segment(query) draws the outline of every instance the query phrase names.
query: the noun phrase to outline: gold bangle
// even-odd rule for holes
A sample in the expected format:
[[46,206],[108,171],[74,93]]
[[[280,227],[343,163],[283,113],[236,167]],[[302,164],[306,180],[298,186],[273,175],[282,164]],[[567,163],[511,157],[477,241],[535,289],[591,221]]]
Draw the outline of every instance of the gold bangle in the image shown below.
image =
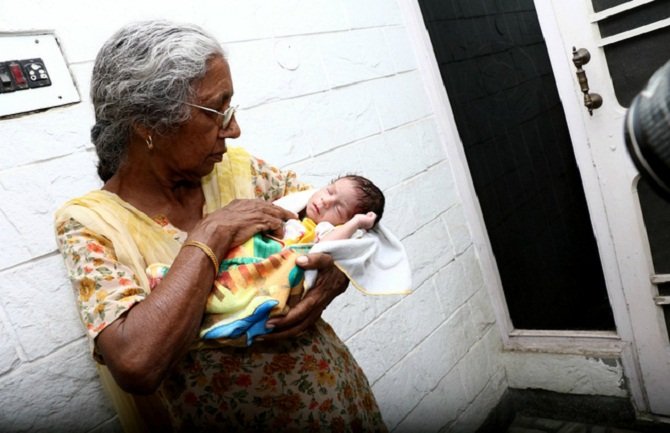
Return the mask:
[[189,246],[193,246],[198,248],[208,256],[211,260],[214,267],[215,273],[215,277],[218,273],[219,267],[219,262],[215,254],[212,250],[207,244],[195,240],[191,240],[184,243],[183,247]]

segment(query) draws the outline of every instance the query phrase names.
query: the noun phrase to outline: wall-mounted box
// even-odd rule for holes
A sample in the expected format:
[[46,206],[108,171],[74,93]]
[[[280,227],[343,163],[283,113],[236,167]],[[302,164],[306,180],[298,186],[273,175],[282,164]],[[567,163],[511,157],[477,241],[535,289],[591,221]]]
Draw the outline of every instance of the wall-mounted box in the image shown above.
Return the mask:
[[46,32],[19,32],[17,33],[0,33],[0,118],[7,116],[41,110],[48,108],[79,102],[80,96],[59,45],[54,34]]

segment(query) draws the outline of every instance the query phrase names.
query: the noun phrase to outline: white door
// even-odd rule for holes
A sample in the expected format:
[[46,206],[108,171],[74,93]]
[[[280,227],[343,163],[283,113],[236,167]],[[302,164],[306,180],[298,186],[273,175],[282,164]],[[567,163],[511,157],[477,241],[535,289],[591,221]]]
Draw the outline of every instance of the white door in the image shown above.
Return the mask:
[[[636,379],[630,384],[638,410],[655,415],[670,416],[670,346],[662,308],[654,302],[659,293],[651,278],[663,280],[664,276],[654,276],[647,234],[644,226],[636,189],[638,174],[627,154],[623,133],[623,121],[626,111],[617,101],[603,46],[649,31],[669,26],[670,19],[659,20],[655,25],[632,30],[615,37],[601,39],[598,24],[599,20],[625,9],[635,8],[651,2],[651,0],[632,0],[605,11],[594,13],[591,0],[535,0],[535,4],[545,38],[572,139],[601,256],[610,299],[612,303],[618,333],[623,342],[630,345],[630,357],[624,363],[628,376]],[[591,113],[584,107],[584,97],[576,75],[577,69],[573,62],[573,48],[585,48],[590,54],[590,61],[583,66],[591,92],[598,93],[602,98],[602,106]]]

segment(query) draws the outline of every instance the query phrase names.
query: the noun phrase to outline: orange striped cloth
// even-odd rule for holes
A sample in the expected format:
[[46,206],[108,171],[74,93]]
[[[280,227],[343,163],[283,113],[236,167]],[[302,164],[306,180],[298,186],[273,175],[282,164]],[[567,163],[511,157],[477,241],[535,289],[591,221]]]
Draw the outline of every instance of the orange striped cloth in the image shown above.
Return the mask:
[[[265,327],[268,318],[284,314],[299,301],[303,293],[304,271],[295,264],[296,258],[309,250],[311,244],[285,247],[283,241],[257,234],[241,245],[231,250],[222,262],[207,302],[205,315],[200,330],[200,337],[205,340],[214,340],[218,343],[239,346],[249,346],[255,337],[270,332]],[[147,269],[151,287],[155,287],[168,272],[169,267],[162,264],[152,264]]]

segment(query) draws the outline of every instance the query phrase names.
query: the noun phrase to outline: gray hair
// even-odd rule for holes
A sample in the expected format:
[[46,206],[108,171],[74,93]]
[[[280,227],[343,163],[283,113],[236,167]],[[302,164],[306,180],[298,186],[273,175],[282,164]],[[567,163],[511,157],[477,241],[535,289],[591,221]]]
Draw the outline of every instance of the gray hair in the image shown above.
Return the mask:
[[142,125],[160,134],[168,131],[190,118],[190,108],[184,104],[196,97],[192,82],[205,76],[208,59],[218,56],[225,57],[223,49],[216,39],[195,25],[161,21],[134,22],[118,30],[102,47],[96,57],[91,80],[91,99],[94,106],[96,122],[90,133],[99,159],[98,174],[103,181],[107,181],[117,170],[126,153],[134,125]]

